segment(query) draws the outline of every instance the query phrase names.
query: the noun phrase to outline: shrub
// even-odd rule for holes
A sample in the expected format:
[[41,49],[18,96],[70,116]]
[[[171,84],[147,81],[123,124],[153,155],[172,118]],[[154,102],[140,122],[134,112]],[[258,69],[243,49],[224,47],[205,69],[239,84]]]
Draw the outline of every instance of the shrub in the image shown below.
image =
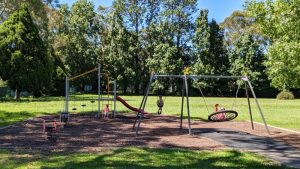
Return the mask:
[[292,92],[286,91],[281,91],[277,96],[276,98],[280,100],[290,100],[295,99],[295,97]]

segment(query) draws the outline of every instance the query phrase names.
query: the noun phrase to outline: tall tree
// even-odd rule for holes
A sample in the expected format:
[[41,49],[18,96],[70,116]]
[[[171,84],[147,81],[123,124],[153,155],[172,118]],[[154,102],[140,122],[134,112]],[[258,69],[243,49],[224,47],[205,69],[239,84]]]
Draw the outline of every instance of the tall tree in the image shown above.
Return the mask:
[[125,18],[128,22],[127,23],[127,28],[131,33],[130,41],[132,42],[129,49],[130,55],[132,55],[133,61],[133,62],[132,66],[134,71],[135,79],[140,79],[134,81],[134,90],[137,95],[140,91],[140,85],[143,80],[144,80],[145,76],[145,75],[141,73],[144,72],[145,67],[144,62],[145,64],[144,60],[146,59],[142,49],[142,27],[144,20],[145,10],[145,4],[143,0],[126,0],[125,3],[126,8],[125,11]]
[[225,20],[221,23],[221,27],[224,29],[225,35],[225,39],[226,43],[229,48],[233,46],[233,42],[234,44],[240,37],[240,35],[249,34],[250,34],[254,37],[252,38],[256,38],[257,40],[262,39],[254,25],[252,18],[248,16],[246,11],[234,11],[229,17],[225,18]]
[[[228,74],[229,66],[228,56],[226,49],[224,45],[224,32],[216,22],[215,19],[208,23],[208,10],[201,10],[199,15],[196,21],[196,29],[195,36],[193,40],[194,53],[193,62],[193,66],[192,66],[194,74],[218,75],[224,75]],[[213,80],[205,79],[207,80],[195,81],[194,86],[197,87],[205,87],[208,89],[219,88],[224,85]],[[213,94],[215,93],[210,93]]]
[[60,17],[59,27],[53,31],[55,34],[53,38],[59,40],[54,43],[56,46],[56,53],[64,57],[62,59],[67,67],[68,67],[71,74],[77,74],[88,70],[96,66],[98,62],[99,46],[100,42],[99,33],[100,29],[99,20],[97,17],[97,14],[94,10],[94,4],[86,0],[79,0],[74,3],[70,9],[66,6],[61,6],[60,11]]
[[[200,10],[200,12],[198,18],[197,16],[196,23],[195,36],[193,39],[194,54],[193,61],[193,73],[198,74],[209,74],[211,73],[206,71],[210,69],[211,68],[205,68],[210,65],[207,64],[209,56],[209,40],[210,36],[208,18],[208,10],[204,9]],[[193,86],[200,87],[207,86],[207,84],[202,82],[203,81],[195,81]]]
[[[153,0],[147,0],[145,5],[146,7],[145,23],[145,27],[142,31],[142,45],[144,46],[143,53],[145,59],[143,61],[143,65],[147,65],[142,73],[142,74],[146,75],[150,74],[149,73],[149,65],[145,62],[149,59],[153,59],[153,57],[155,53],[155,47],[160,43],[161,39],[160,32],[158,28],[159,22],[159,15],[161,11],[161,1]],[[145,77],[148,78],[147,76]]]
[[270,82],[267,80],[266,69],[266,68],[263,63],[266,60],[263,49],[258,41],[255,41],[255,40],[252,35],[244,34],[245,35],[241,35],[239,39],[235,41],[232,48],[229,53],[230,65],[231,65],[230,70],[230,74],[238,76],[245,75],[249,77],[254,86],[261,88],[259,89],[266,87],[264,88],[269,87]]
[[114,3],[108,20],[110,25],[107,31],[107,39],[104,46],[104,52],[101,58],[102,62],[106,65],[104,70],[109,70],[113,78],[115,78],[122,88],[124,93],[126,93],[129,85],[134,82],[135,74],[134,68],[132,64],[134,62],[133,55],[130,54],[130,44],[132,44],[131,33],[126,29],[124,19],[124,15],[125,3],[122,1],[115,1]]
[[30,13],[27,7],[22,6],[12,14],[5,22],[0,25],[0,51],[1,49],[0,58],[0,75],[4,81],[6,79],[10,88],[16,91],[16,98],[18,99],[20,96],[20,92],[26,90],[34,93],[36,96],[41,94],[41,91],[45,91],[51,83],[52,69],[52,62],[48,55],[47,51],[43,42],[39,34],[39,32],[31,17]]
[[[191,37],[193,33],[193,14],[195,13],[196,9],[197,1],[195,0],[163,0],[162,3],[162,7],[164,10],[161,14],[161,21],[165,26],[168,38],[171,42],[170,45],[176,47],[177,51],[175,56],[174,59],[181,59],[186,62],[185,63],[186,67],[189,63],[189,59],[188,54],[190,49]],[[175,72],[173,73],[177,73],[179,72]]]
[[288,90],[292,88],[300,88],[300,77],[299,68],[300,62],[299,58],[300,52],[299,48],[300,44],[300,1],[296,0],[288,0],[290,1],[282,0],[271,0],[261,1],[257,2],[252,0],[248,0],[246,4],[246,9],[248,13],[253,19],[255,23],[257,28],[264,37],[268,39],[269,43],[268,54],[268,60],[266,61],[267,71],[272,84],[275,87],[282,90]]

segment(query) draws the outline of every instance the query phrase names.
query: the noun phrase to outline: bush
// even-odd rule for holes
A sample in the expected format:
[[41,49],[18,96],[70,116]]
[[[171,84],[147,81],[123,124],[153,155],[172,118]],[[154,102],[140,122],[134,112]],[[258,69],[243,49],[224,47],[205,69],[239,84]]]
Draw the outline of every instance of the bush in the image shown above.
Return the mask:
[[295,99],[295,97],[292,92],[286,91],[281,91],[277,96],[276,98],[280,100],[290,100]]

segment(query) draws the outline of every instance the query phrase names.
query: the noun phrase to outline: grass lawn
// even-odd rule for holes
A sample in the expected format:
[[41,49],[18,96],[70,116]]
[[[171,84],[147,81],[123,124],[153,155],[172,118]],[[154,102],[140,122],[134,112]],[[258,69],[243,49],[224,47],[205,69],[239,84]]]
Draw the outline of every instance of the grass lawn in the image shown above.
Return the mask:
[[0,164],[2,169],[10,168],[19,169],[24,168],[28,169],[39,168],[47,169],[62,168],[71,168],[73,169],[78,168],[82,169],[97,168],[240,168],[253,168],[257,169],[264,168],[284,168],[262,157],[252,153],[241,152],[232,150],[220,151],[198,151],[178,149],[160,149],[138,148],[127,147],[129,148],[124,148],[109,150],[99,153],[57,153],[47,154],[19,152],[9,152],[4,150],[0,150]]
[[[31,117],[47,114],[56,114],[63,110],[64,103],[63,101],[64,97],[43,97],[38,100],[30,98],[25,98],[19,102],[11,101],[4,101],[0,102],[0,127],[30,118]],[[287,100],[265,99],[259,99],[262,109],[268,123],[269,124],[274,126],[286,128],[300,131],[300,110],[299,112],[300,104],[300,100]],[[200,97],[190,97],[191,116],[195,119],[207,119],[208,112],[202,98]],[[165,105],[163,110],[163,114],[180,115],[181,97],[167,97],[165,101]],[[236,105],[233,109],[237,110],[239,113],[237,120],[249,120],[248,106],[245,98],[238,98],[236,101]],[[97,103],[92,103],[89,101],[70,101],[70,109],[76,106],[77,110],[73,113],[79,112],[97,110]],[[208,98],[206,100],[209,111],[213,111],[213,104],[218,103],[227,109],[231,109],[234,98]],[[149,112],[156,112],[157,110],[156,102],[157,98],[156,96],[150,96],[147,103],[146,110]],[[142,96],[121,96],[133,106],[139,107]],[[254,120],[258,122],[262,122],[260,115],[253,99],[251,101],[252,104]],[[117,111],[128,111],[121,103],[117,103]],[[85,95],[84,98],[95,99],[98,97],[97,96]],[[87,105],[84,109],[80,105],[83,103]],[[77,96],[77,99],[82,99],[82,96]]]

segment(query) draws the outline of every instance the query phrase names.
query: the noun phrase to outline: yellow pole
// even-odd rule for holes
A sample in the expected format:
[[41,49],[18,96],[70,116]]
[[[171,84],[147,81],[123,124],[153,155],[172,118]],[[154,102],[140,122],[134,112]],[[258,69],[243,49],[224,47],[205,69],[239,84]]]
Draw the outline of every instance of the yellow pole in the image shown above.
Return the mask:
[[98,70],[99,69],[96,68],[92,69],[88,71],[83,73],[76,76],[75,76],[69,78],[70,82],[72,80],[74,80],[85,75],[93,72]]

